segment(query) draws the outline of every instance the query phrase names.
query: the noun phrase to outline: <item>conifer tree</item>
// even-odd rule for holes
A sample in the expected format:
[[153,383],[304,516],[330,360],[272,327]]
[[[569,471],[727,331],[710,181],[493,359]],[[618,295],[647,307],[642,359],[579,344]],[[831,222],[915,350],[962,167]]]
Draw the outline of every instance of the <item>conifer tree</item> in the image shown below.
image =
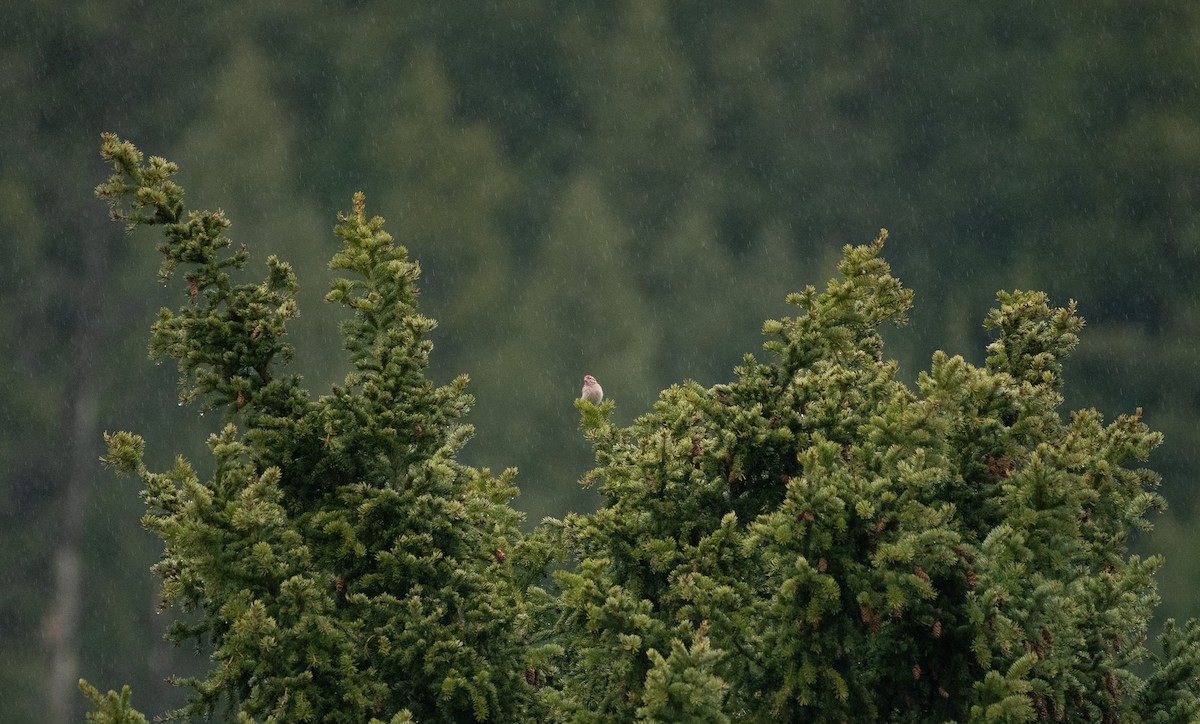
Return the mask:
[[820,295],[811,287],[788,298],[802,313],[764,324],[770,363],[747,356],[734,382],[705,389],[691,381],[664,391],[653,410],[625,429],[611,424],[612,399],[597,407],[579,401],[585,430],[595,445],[597,466],[585,480],[599,484],[608,504],[592,515],[571,515],[555,526],[579,567],[558,573],[564,710],[573,722],[625,721],[653,712],[674,711],[660,720],[689,720],[680,708],[666,709],[664,689],[693,707],[718,704],[723,716],[746,721],[1185,721],[1200,715],[1200,641],[1195,623],[1163,632],[1166,659],[1145,679],[1132,669],[1149,657],[1144,642],[1156,597],[1153,573],[1162,560],[1128,555],[1127,534],[1148,525],[1143,514],[1162,505],[1155,473],[1138,465],[1161,440],[1135,412],[1105,425],[1094,409],[1059,418],[1062,359],[1075,346],[1081,322],[1072,306],[1052,310],[1041,293],[1002,293],[986,324],[998,333],[982,369],[939,352],[913,390],[896,378],[896,363],[884,359],[879,325],[903,320],[912,299],[879,256],[886,232],[872,246],[846,247],[837,278]]
[[[187,301],[178,311],[162,310],[153,328],[150,353],[178,360],[181,400],[225,413],[227,424],[209,439],[216,471],[205,481],[182,458],[167,472],[152,472],[142,463],[144,440],[126,431],[108,435],[107,465],[140,476],[148,510],[142,522],[164,540],[164,554],[154,570],[163,578],[163,602],[197,614],[179,619],[169,632],[175,642],[192,639],[211,648],[212,667],[203,678],[180,681],[194,692],[178,716],[223,712],[265,721],[507,721],[533,716],[533,688],[524,681],[530,650],[521,644],[524,614],[512,551],[520,542],[517,513],[509,507],[514,470],[497,476],[459,464],[454,456],[472,432],[459,420],[471,404],[464,377],[437,388],[424,377],[434,322],[416,311],[419,268],[383,229],[382,218],[367,218],[361,193],[336,230],[343,244],[329,266],[347,275],[335,280],[327,299],[351,310],[341,330],[354,370],[331,394],[312,399],[297,376],[280,374],[278,366],[294,354],[285,340],[287,321],[296,315],[297,280],[287,264],[272,256],[261,284],[234,282],[250,255],[245,244],[230,253],[229,222],[220,211],[186,212],[174,164],[153,156],[147,162],[132,144],[106,133],[101,153],[116,171],[96,192],[109,202],[114,220],[163,228],[163,279],[182,270]],[[128,692],[106,702],[109,717],[128,707]]]
[[[598,485],[606,503],[595,513],[553,520],[523,539],[511,507],[513,470],[496,477],[455,460],[472,430],[459,421],[470,406],[465,377],[438,388],[425,379],[433,322],[416,311],[417,268],[357,196],[336,231],[344,244],[329,266],[341,272],[326,299],[350,309],[341,331],[354,371],[329,394],[312,399],[299,378],[276,369],[294,353],[284,340],[298,282],[288,265],[271,256],[262,284],[234,283],[249,250],[232,251],[221,212],[185,212],[175,166],[106,134],[102,152],[116,172],[98,191],[121,221],[164,228],[163,276],[183,268],[186,302],[178,311],[163,310],[152,330],[151,353],[179,361],[181,398],[224,413],[228,423],[209,439],[216,470],[204,481],[183,458],[162,474],[145,468],[142,437],[123,431],[109,436],[108,464],[143,480],[147,527],[163,538],[163,600],[193,614],[172,626],[171,638],[211,647],[212,665],[180,712],[271,721],[609,721],[1180,722],[1200,717],[1200,624],[1166,622],[1157,657],[1147,646],[1160,557],[1130,556],[1127,537],[1163,505],[1156,474],[1142,464],[1161,439],[1136,412],[1106,424],[1094,409],[1060,414],[1063,364],[1083,324],[1072,304],[1053,309],[1041,292],[1002,292],[984,325],[996,333],[982,368],[938,351],[913,387],[901,381],[877,330],[886,322],[902,323],[913,299],[880,257],[886,231],[871,245],[846,247],[836,280],[789,296],[799,314],[764,323],[768,362],[747,354],[733,381],[707,388],[690,381],[666,389],[650,411],[625,429],[611,423],[615,402],[575,402],[598,463],[582,482]],[[105,695],[81,681],[100,721],[140,721],[127,689]],[[548,592],[536,585],[553,545],[566,560]]]

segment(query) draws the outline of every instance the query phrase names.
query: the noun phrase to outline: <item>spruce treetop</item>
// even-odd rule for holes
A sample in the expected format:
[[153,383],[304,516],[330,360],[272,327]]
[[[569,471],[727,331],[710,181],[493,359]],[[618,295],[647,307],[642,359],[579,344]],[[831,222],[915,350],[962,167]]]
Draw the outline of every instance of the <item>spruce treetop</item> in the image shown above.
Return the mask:
[[[555,574],[561,590],[559,631],[569,652],[563,678],[576,721],[627,720],[665,709],[664,677],[673,676],[668,690],[683,695],[692,680],[710,682],[686,701],[743,720],[900,721],[1163,720],[1166,711],[1200,712],[1196,678],[1183,684],[1178,663],[1142,678],[1133,671],[1150,656],[1144,642],[1156,596],[1153,575],[1162,559],[1130,556],[1127,532],[1149,526],[1145,513],[1162,507],[1155,473],[1139,465],[1161,440],[1135,412],[1105,425],[1095,409],[1060,416],[1062,360],[1078,342],[1076,307],[1051,308],[1041,292],[1002,292],[985,325],[998,333],[982,369],[938,351],[913,389],[898,379],[877,331],[882,322],[903,323],[912,298],[880,257],[886,231],[872,244],[846,248],[838,275],[821,294],[811,287],[788,298],[802,313],[764,324],[768,363],[747,355],[735,381],[705,389],[692,381],[666,389],[652,411],[622,430],[609,422],[610,402],[598,409],[581,407],[583,426],[596,448],[597,466],[584,480],[599,485],[607,504],[593,515],[571,515],[554,526],[580,566]],[[1195,626],[1164,631],[1170,650],[1193,666],[1199,661]],[[1164,702],[1163,676],[1177,686]],[[669,674],[687,659],[688,675]],[[670,715],[687,721],[685,707]]]
[[152,331],[151,354],[174,356],[181,371],[181,400],[225,409],[228,421],[208,442],[216,464],[212,479],[202,480],[184,459],[162,474],[143,465],[144,439],[123,431],[108,436],[108,465],[140,476],[148,509],[142,522],[164,540],[163,558],[153,569],[163,578],[163,604],[200,613],[172,625],[171,639],[211,642],[213,666],[204,677],[178,681],[193,690],[188,705],[171,716],[228,714],[266,721],[446,721],[536,719],[534,697],[524,671],[537,652],[520,644],[523,614],[514,549],[520,547],[519,516],[506,502],[516,494],[511,470],[497,477],[461,464],[454,457],[472,431],[458,421],[471,405],[464,376],[441,388],[425,378],[434,323],[416,309],[419,268],[383,229],[383,218],[368,218],[361,193],[335,230],[343,244],[329,266],[347,275],[334,280],[327,299],[351,310],[341,329],[354,371],[328,394],[312,399],[297,375],[280,376],[274,366],[291,358],[284,324],[295,315],[296,280],[288,265],[271,256],[262,283],[236,284],[231,273],[243,269],[250,256],[245,244],[230,253],[229,223],[220,212],[186,212],[174,164],[142,155],[132,144],[106,133],[101,154],[115,166],[112,178],[97,189],[119,221],[164,228],[162,277],[181,269],[186,283],[182,308],[161,311]]

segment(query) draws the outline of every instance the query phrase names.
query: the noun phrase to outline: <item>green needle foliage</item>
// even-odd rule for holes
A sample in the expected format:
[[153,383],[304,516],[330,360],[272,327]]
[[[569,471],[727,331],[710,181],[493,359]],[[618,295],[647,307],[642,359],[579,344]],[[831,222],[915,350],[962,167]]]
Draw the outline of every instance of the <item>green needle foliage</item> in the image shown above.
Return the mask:
[[513,563],[506,552],[519,543],[518,514],[506,504],[515,493],[512,470],[498,477],[457,463],[454,456],[472,432],[458,421],[470,406],[465,377],[437,388],[424,377],[434,323],[416,313],[418,267],[382,228],[383,219],[366,217],[361,194],[336,230],[344,245],[330,265],[348,275],[335,281],[327,299],[351,309],[342,331],[355,371],[329,395],[312,400],[296,376],[278,377],[274,364],[290,357],[284,325],[295,313],[296,279],[287,265],[271,257],[264,282],[235,285],[230,275],[249,259],[245,246],[229,255],[228,223],[220,212],[184,212],[183,190],[170,179],[177,167],[157,157],[145,164],[135,146],[106,134],[101,154],[116,167],[111,180],[97,189],[118,220],[165,229],[163,276],[185,268],[187,303],[177,312],[163,310],[154,326],[150,354],[179,360],[182,402],[197,399],[207,408],[223,407],[232,421],[209,439],[216,471],[206,482],[182,458],[167,473],[150,472],[142,463],[143,440],[126,432],[108,436],[108,465],[141,477],[148,511],[142,522],[162,538],[166,549],[155,570],[163,579],[164,603],[199,613],[173,625],[173,640],[195,639],[211,646],[213,666],[204,679],[182,681],[195,693],[178,717],[226,710],[260,721],[427,721],[510,720],[532,715],[533,689],[525,680],[527,649],[520,641],[525,616]]
[[132,695],[129,685],[124,686],[119,694],[111,690],[104,696],[94,687],[81,680],[79,687],[97,710],[86,715],[86,720],[100,724],[146,724],[145,717],[132,708],[130,701]]
[[597,466],[585,480],[598,483],[608,503],[593,515],[567,517],[556,528],[580,566],[556,575],[562,591],[558,629],[567,652],[562,678],[573,721],[625,721],[661,711],[660,721],[719,721],[686,713],[711,706],[732,719],[751,721],[1186,721],[1200,715],[1196,626],[1163,633],[1167,661],[1144,679],[1132,670],[1148,658],[1143,642],[1156,597],[1153,574],[1162,559],[1129,556],[1125,542],[1130,529],[1148,527],[1143,514],[1162,505],[1155,473],[1137,466],[1161,440],[1134,414],[1104,425],[1094,409],[1059,418],[1061,359],[1075,346],[1082,322],[1071,307],[1052,310],[1041,293],[1002,293],[986,324],[998,332],[983,369],[938,352],[914,391],[896,378],[896,364],[884,359],[877,327],[886,320],[901,323],[912,299],[879,257],[886,232],[872,246],[846,247],[838,278],[820,295],[811,287],[788,298],[801,314],[765,323],[769,364],[747,356],[735,382],[705,389],[691,382],[665,390],[652,411],[624,430],[609,423],[610,401],[597,409],[582,403],[584,428],[595,443]]
[[[1001,293],[985,324],[997,334],[982,368],[939,352],[913,388],[899,380],[877,330],[886,322],[902,323],[913,299],[880,257],[886,231],[872,245],[846,247],[837,280],[788,297],[798,315],[765,323],[767,363],[747,354],[733,381],[706,389],[691,381],[666,389],[650,412],[623,429],[610,423],[614,402],[575,402],[598,461],[583,483],[598,485],[607,502],[595,513],[550,521],[523,539],[512,507],[513,470],[496,477],[454,459],[472,430],[458,421],[470,407],[465,377],[438,388],[425,379],[433,322],[416,311],[418,267],[366,211],[360,194],[335,231],[344,243],[329,265],[340,273],[326,299],[349,308],[342,330],[354,372],[330,394],[316,398],[274,367],[293,353],[283,341],[297,283],[288,265],[272,258],[259,285],[231,281],[248,259],[245,247],[231,253],[220,212],[184,212],[182,189],[169,179],[177,168],[109,135],[102,147],[116,174],[98,189],[118,220],[165,229],[163,276],[184,267],[187,301],[181,310],[160,312],[150,351],[179,361],[182,398],[223,410],[231,421],[209,440],[216,472],[204,482],[182,458],[166,473],[146,470],[141,437],[123,432],[109,436],[108,464],[143,480],[147,527],[163,538],[163,601],[192,613],[170,629],[174,641],[193,639],[212,650],[212,667],[177,716],[227,714],[243,721],[612,721],[1181,722],[1200,717],[1200,625],[1166,623],[1158,657],[1145,647],[1161,558],[1129,555],[1127,537],[1162,505],[1156,474],[1141,465],[1161,439],[1134,413],[1105,424],[1094,409],[1061,416],[1062,363],[1083,324],[1072,306],[1052,309],[1041,292]],[[127,691],[105,697],[84,682],[100,721],[138,721]],[[555,548],[562,563],[549,590],[537,587]]]

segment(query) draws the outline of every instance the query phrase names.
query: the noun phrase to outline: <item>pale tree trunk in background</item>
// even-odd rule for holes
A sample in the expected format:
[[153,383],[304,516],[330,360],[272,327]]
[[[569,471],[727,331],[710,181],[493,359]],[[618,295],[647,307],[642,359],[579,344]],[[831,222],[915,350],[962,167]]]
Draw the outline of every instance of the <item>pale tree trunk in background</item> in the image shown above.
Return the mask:
[[99,367],[103,328],[99,315],[101,295],[108,265],[107,248],[111,239],[101,233],[82,231],[81,251],[84,261],[83,276],[77,288],[78,294],[71,337],[72,381],[65,391],[64,412],[65,476],[57,496],[58,513],[53,560],[53,597],[43,625],[44,645],[48,668],[47,686],[48,722],[57,723],[76,722],[83,700],[78,688],[79,670],[79,634],[83,595],[82,547],[85,513],[91,485],[98,470],[98,446],[100,435],[98,428]]

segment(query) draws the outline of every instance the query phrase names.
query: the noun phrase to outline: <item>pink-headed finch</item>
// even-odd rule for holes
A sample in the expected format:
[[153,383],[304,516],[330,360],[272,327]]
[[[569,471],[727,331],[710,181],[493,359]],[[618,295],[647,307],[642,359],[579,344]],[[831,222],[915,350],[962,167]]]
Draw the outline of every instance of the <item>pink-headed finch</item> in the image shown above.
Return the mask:
[[603,391],[600,385],[594,377],[586,374],[583,378],[584,382],[580,398],[594,405],[599,405],[603,399]]

